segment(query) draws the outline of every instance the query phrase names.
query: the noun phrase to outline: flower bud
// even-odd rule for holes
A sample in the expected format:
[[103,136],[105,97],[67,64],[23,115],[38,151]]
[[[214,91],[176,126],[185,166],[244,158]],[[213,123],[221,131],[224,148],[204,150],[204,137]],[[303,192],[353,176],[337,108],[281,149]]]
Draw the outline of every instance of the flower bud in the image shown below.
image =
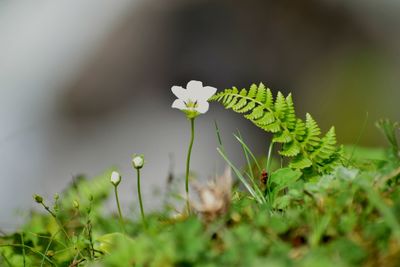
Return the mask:
[[113,171],[110,178],[111,183],[115,186],[118,186],[121,181],[121,176],[118,172],[114,171]]
[[55,256],[55,252],[52,250],[48,250],[46,254],[47,257],[51,258]]
[[73,200],[73,206],[75,209],[79,209],[79,202],[77,200]]
[[132,159],[132,163],[134,168],[137,169],[141,169],[143,167],[144,163],[144,156],[142,155],[134,155]]
[[39,204],[43,203],[43,197],[39,195],[36,194],[33,196],[35,201]]

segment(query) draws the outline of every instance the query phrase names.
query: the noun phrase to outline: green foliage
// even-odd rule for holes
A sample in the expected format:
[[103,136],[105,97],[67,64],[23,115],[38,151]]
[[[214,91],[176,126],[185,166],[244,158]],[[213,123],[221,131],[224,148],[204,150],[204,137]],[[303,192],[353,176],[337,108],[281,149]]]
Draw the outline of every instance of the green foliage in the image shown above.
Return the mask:
[[321,176],[318,182],[299,182],[299,172],[286,168],[274,173],[272,180],[277,191],[277,201],[286,197],[286,204],[282,210],[272,212],[267,205],[259,205],[245,196],[237,198],[226,216],[206,225],[193,216],[183,220],[176,220],[169,224],[164,224],[155,217],[149,218],[150,226],[147,231],[139,231],[129,238],[116,238],[113,242],[112,249],[103,259],[104,266],[119,266],[128,263],[134,266],[281,266],[395,266],[400,258],[400,238],[397,234],[400,217],[396,210],[400,205],[400,190],[387,191],[388,185],[381,187],[373,186],[377,173],[342,167],[327,175]]
[[[320,138],[320,129],[314,120],[307,114],[305,123],[296,117],[290,95],[285,98],[279,93],[274,102],[271,92],[260,85],[238,93],[239,97],[234,101],[234,89],[228,93],[221,93],[215,98],[238,112],[244,112],[257,125],[258,119],[270,116],[268,124],[258,124],[274,134],[273,142],[284,144],[280,154],[293,157],[290,167],[270,168],[270,154],[265,162],[259,161],[246,144],[240,134],[234,135],[242,148],[247,167],[241,171],[228,159],[217,128],[219,144],[218,150],[248,192],[243,192],[240,187],[234,187],[229,208],[211,220],[206,220],[194,213],[190,214],[150,213],[146,215],[146,225],[142,224],[138,216],[125,220],[123,232],[116,215],[102,213],[102,209],[113,186],[110,182],[110,171],[94,179],[78,178],[61,194],[55,196],[53,202],[35,194],[34,201],[43,207],[46,214],[32,211],[30,219],[17,232],[0,235],[0,266],[73,266],[152,266],[156,267],[183,266],[244,266],[321,267],[382,266],[397,267],[400,260],[400,158],[396,132],[398,125],[386,120],[378,123],[389,143],[390,149],[349,147],[343,149],[343,153],[351,156],[351,164],[341,165],[337,158],[342,153],[336,149],[333,129]],[[316,170],[311,179],[302,179],[304,172]],[[211,206],[216,204],[212,196],[204,195]],[[300,148],[296,155],[296,149],[289,150],[293,143]],[[312,165],[296,163],[297,158]],[[262,167],[267,166],[268,174]],[[257,180],[260,175],[264,180]]]
[[[81,179],[59,196],[61,204],[57,213],[61,225],[49,214],[33,213],[31,219],[19,232],[0,237],[0,266],[67,266],[244,266],[263,266],[267,265],[287,267],[298,266],[391,266],[395,267],[400,260],[400,164],[394,165],[389,155],[369,149],[372,160],[365,168],[366,153],[361,159],[356,151],[354,158],[357,168],[340,166],[329,174],[321,175],[317,179],[306,181],[300,178],[303,172],[289,168],[279,168],[269,176],[266,196],[267,202],[259,204],[246,194],[236,191],[229,212],[215,221],[205,223],[195,215],[176,217],[166,214],[151,213],[147,217],[148,227],[144,228],[139,218],[126,221],[127,233],[120,233],[117,217],[102,214],[99,209],[104,203],[105,186],[95,186],[77,192],[77,188],[91,182],[98,185],[104,185],[109,182],[109,172],[92,180]],[[90,216],[93,222],[93,252],[87,234],[87,214],[84,210],[92,206],[98,206]],[[78,210],[68,203],[72,199],[78,199],[82,206]],[[85,204],[83,200],[91,196],[98,197]],[[60,225],[64,226],[68,239],[61,230]],[[250,151],[246,148],[249,158],[254,158]],[[108,192],[113,188],[108,184]],[[364,163],[358,166],[358,160]]]
[[318,125],[311,115],[307,113],[305,122],[296,116],[294,105],[291,94],[286,97],[279,91],[275,100],[270,89],[266,88],[261,82],[258,86],[253,83],[249,90],[243,89],[239,90],[235,87],[216,94],[210,100],[219,102],[227,108],[241,114],[260,128],[273,134],[272,143],[279,143],[283,146],[279,152],[282,156],[291,158],[290,167],[294,169],[302,169],[311,168],[320,173],[333,169],[337,164],[340,158],[342,151],[336,147],[336,140],[335,129],[333,126],[325,135],[321,137],[321,131]]
[[[110,185],[109,178],[111,170],[102,175],[89,180],[82,176],[76,177],[69,187],[59,196],[57,194],[51,204],[47,204],[48,201],[40,197],[41,202],[49,209],[48,213],[44,214],[36,212],[32,212],[30,220],[21,228],[22,232],[2,237],[0,237],[0,266],[73,266],[78,263],[82,264],[86,262],[92,261],[101,256],[106,252],[102,250],[104,243],[96,239],[107,231],[114,231],[119,230],[118,221],[108,219],[106,225],[100,228],[104,219],[101,217],[101,211],[110,191]],[[35,196],[36,201],[40,198]],[[94,225],[98,226],[93,228]]]

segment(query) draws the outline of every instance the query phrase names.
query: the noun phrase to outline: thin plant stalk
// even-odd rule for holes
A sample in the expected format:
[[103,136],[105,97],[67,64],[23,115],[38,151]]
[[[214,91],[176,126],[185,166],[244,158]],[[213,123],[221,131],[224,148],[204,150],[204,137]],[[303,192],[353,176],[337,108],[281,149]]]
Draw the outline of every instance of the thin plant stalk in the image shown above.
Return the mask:
[[44,202],[40,203],[45,209],[54,219],[58,225],[61,230],[64,234],[68,241],[72,243],[72,241],[67,232],[62,224],[59,220],[56,214],[52,211],[51,210]]
[[1,254],[2,257],[9,267],[13,267],[13,266],[9,260],[8,259],[2,251]]
[[55,266],[56,266],[55,264],[49,257],[37,250],[34,249],[36,248],[27,245],[25,244],[0,244],[0,248],[5,247],[15,247],[28,249],[33,253],[45,258],[48,262]]
[[[43,199],[40,200],[36,202],[43,206],[46,211],[52,216],[58,225],[60,230],[63,232],[67,240],[72,244],[74,244],[68,234],[66,230],[62,224],[59,220],[56,214],[51,210],[49,206],[46,205],[43,201]],[[83,258],[83,257],[82,253],[78,250],[78,254]],[[26,245],[25,247],[27,247]]]
[[248,146],[245,144],[241,135],[240,132],[238,132],[239,136],[235,135],[234,135],[235,137],[240,143],[242,147],[243,151],[249,155],[251,155],[250,156],[254,162],[259,172],[261,173],[261,168],[257,160],[257,159]]
[[266,169],[267,167],[267,173],[271,173],[271,169],[269,168],[271,168],[272,154],[272,153],[274,142],[271,141],[269,146],[267,158],[267,164]]
[[192,118],[190,119],[191,127],[191,137],[189,146],[188,151],[187,159],[186,164],[186,174],[185,185],[187,205],[187,210],[189,214],[190,212],[189,193],[189,182],[190,168],[190,164],[191,154],[193,146],[195,134],[194,135],[195,131],[194,118]]
[[265,199],[256,192],[248,183],[245,178],[240,172],[232,163],[227,157],[223,151],[219,148],[217,148],[218,153],[220,154],[227,163],[232,169],[239,179],[243,184],[249,192],[260,204],[265,203]]
[[[56,237],[60,231],[59,229],[54,235],[52,235],[50,240],[48,244],[44,253],[45,256],[49,250],[51,245]],[[45,262],[45,257],[42,257],[42,259],[40,267],[43,267]]]
[[91,209],[92,202],[90,202],[90,208],[88,210],[87,219],[86,228],[88,236],[90,248],[90,254],[91,260],[93,260],[95,256],[94,246],[93,242],[92,225],[90,217]]
[[217,123],[216,120],[214,121],[216,134],[219,146],[220,147],[222,151],[224,151],[224,147],[223,145],[221,136],[219,128]]
[[[267,174],[270,175],[271,175],[271,169],[272,153],[274,144],[275,143],[271,141],[269,145],[268,153],[267,158],[267,166],[266,164]],[[270,203],[271,201],[271,194],[270,187],[271,179],[269,179],[268,178],[266,187],[267,185],[268,199]]]
[[24,245],[25,245],[24,237],[24,233],[22,233],[20,234],[21,238],[22,245],[23,259],[23,266],[25,267],[26,265],[26,256],[25,249]]
[[263,195],[259,187],[256,183],[255,181],[255,177],[253,172],[251,163],[250,159],[250,155],[258,168],[258,169],[261,174],[261,170],[254,155],[248,147],[244,142],[242,137],[239,131],[238,130],[239,137],[235,135],[234,134],[235,137],[240,143],[242,147],[248,167],[249,171],[249,173],[245,172],[252,184],[255,191],[262,197]]
[[144,211],[142,200],[141,190],[140,181],[140,170],[141,169],[137,168],[137,181],[138,195],[140,207],[141,215],[143,224],[146,226],[145,216]]
[[123,231],[126,232],[125,229],[124,222],[121,210],[119,198],[117,186],[114,186],[114,189],[115,195],[118,211],[120,223],[121,226]]

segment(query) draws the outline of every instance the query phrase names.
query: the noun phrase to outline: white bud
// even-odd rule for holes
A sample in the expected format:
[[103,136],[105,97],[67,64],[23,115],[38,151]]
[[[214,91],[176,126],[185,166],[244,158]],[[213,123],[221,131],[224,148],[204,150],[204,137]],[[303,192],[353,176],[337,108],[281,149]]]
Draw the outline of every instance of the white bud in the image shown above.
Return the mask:
[[110,182],[111,180],[111,182],[114,186],[118,186],[118,185],[121,181],[121,176],[118,172],[114,171],[113,171],[111,175]]
[[134,155],[132,159],[132,163],[134,168],[137,169],[139,169],[143,167],[144,163],[144,156],[142,155]]

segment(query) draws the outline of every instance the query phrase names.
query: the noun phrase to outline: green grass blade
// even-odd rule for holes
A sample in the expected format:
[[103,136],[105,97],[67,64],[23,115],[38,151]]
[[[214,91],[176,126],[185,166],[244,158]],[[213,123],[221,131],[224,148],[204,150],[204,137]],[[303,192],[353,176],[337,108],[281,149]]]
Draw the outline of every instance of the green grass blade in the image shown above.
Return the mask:
[[255,191],[258,195],[258,196],[262,201],[262,203],[266,203],[266,201],[264,197],[262,192],[259,187],[252,178],[249,173],[245,172],[247,173],[245,173],[249,179],[252,183],[253,187],[255,190]]
[[214,120],[215,129],[218,142],[218,143],[221,148],[224,148],[222,141],[221,134],[220,136],[220,131],[216,120]]
[[[260,173],[262,172],[262,170],[255,156],[247,145],[245,144],[241,135],[240,132],[238,132],[239,136],[238,136],[234,134],[235,138],[239,141],[246,155],[246,159],[248,163],[249,162],[247,153],[248,154],[249,154],[256,165],[257,168]],[[254,177],[253,174],[252,176]]]
[[217,148],[217,150],[219,153],[232,169],[235,173],[239,179],[243,184],[249,192],[259,203],[263,203],[263,202],[253,189],[248,183],[241,173],[240,172],[232,163],[221,149],[222,148]]

